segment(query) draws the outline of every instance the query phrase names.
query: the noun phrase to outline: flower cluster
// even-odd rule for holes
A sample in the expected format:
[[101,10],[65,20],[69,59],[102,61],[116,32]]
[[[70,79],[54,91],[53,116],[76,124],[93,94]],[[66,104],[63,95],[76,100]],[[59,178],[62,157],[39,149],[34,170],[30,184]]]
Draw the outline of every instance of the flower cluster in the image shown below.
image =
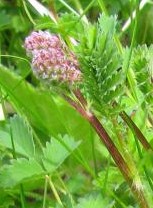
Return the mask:
[[52,81],[54,80],[63,82],[67,82],[72,84],[75,82],[80,81],[81,75],[81,71],[80,73],[78,62],[75,56],[72,52],[68,52],[68,50],[66,50],[66,46],[64,44],[57,35],[50,34],[49,32],[44,31],[40,31],[38,32],[32,32],[30,36],[28,36],[25,40],[25,46],[27,53],[31,55],[32,57],[32,67],[34,72],[37,77],[45,80]]

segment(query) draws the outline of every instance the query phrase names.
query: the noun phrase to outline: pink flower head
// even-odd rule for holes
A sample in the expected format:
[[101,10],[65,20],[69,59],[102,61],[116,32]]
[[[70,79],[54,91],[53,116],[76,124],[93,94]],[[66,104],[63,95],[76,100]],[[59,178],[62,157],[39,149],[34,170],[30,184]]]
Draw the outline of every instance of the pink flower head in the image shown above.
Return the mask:
[[81,75],[78,62],[74,54],[65,50],[65,44],[61,42],[60,38],[56,35],[51,34],[48,32],[38,31],[40,32],[32,32],[30,36],[28,36],[25,40],[25,46],[27,53],[32,55],[32,64],[33,70],[35,74],[37,77],[42,79],[51,81],[53,80],[71,83],[71,84],[77,81],[80,81]]

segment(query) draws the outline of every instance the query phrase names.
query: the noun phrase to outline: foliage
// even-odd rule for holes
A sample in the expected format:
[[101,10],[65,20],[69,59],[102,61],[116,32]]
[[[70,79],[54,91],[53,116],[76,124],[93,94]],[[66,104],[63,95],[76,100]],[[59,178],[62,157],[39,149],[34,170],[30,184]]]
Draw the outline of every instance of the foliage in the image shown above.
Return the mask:
[[101,16],[98,21],[98,26],[88,26],[88,30],[86,27],[85,29],[83,37],[81,37],[79,55],[81,62],[81,69],[83,73],[84,77],[84,81],[85,87],[89,96],[90,96],[91,102],[95,104],[98,110],[104,113],[108,111],[107,107],[108,103],[112,103],[118,96],[124,93],[124,91],[121,87],[124,82],[124,75],[121,69],[120,71],[121,65],[121,57],[115,44],[114,38],[115,32],[116,21],[114,17],[109,18],[104,16]]
[[152,93],[152,59],[153,49],[151,45],[148,49],[146,45],[142,45],[144,46],[139,46],[133,51],[133,55],[131,61],[131,66],[135,72],[135,78],[139,88],[143,95],[143,96],[142,103],[143,101],[143,100],[151,105],[152,103],[153,96]]
[[[81,199],[80,200],[79,204],[75,207],[78,208],[83,208],[81,207],[88,208],[88,207],[91,208],[93,207],[97,208],[101,206],[103,206],[101,207],[107,206],[106,200],[103,200],[102,196],[99,194],[92,194],[90,195],[85,197]],[[111,208],[112,206],[113,205],[108,206]]]
[[[51,141],[46,143],[46,147],[43,150],[44,158],[42,160],[44,166],[47,171],[51,172],[53,171],[60,166],[63,162],[74,149],[77,148],[77,147],[79,143],[72,140],[67,136],[66,136],[62,138],[59,138],[59,140],[52,138]],[[62,143],[63,147],[61,145]],[[56,154],[56,158],[55,156]]]
[[[0,5],[0,114],[5,117],[0,119],[0,207],[6,208],[11,207],[27,207],[84,208],[115,207],[119,208],[132,207],[149,207],[153,203],[152,198],[153,186],[152,155],[153,97],[153,67],[152,24],[150,20],[152,16],[152,4],[146,3],[141,11],[137,10],[136,17],[132,21],[127,29],[123,30],[122,25],[132,16],[132,12],[138,8],[138,1],[111,1],[86,1],[73,0],[67,1],[51,1],[47,0],[39,1],[45,8],[50,10],[54,17],[46,15],[42,16],[39,6],[33,5],[27,1],[7,1],[1,0]],[[59,35],[61,40],[66,42],[67,50],[72,51],[77,56],[82,76],[81,83],[75,87],[65,88],[61,85],[58,89],[53,86],[46,86],[36,79],[31,69],[31,64],[25,53],[24,44],[25,37],[33,30],[46,30]],[[119,163],[115,161],[116,151],[120,152],[117,156]],[[122,172],[120,164],[128,168]],[[99,126],[93,126],[96,117]],[[127,170],[128,179],[124,175]],[[102,144],[99,138],[103,141],[106,146]],[[141,203],[145,198],[146,204]],[[148,146],[144,146],[144,139]]]
[[31,177],[35,175],[38,175],[43,173],[43,169],[41,167],[36,161],[32,159],[28,160],[23,158],[22,158],[12,161],[12,164],[4,166],[2,170],[1,171],[0,179],[1,181],[1,187],[5,188],[7,187],[11,187],[17,184],[22,182],[23,180]]

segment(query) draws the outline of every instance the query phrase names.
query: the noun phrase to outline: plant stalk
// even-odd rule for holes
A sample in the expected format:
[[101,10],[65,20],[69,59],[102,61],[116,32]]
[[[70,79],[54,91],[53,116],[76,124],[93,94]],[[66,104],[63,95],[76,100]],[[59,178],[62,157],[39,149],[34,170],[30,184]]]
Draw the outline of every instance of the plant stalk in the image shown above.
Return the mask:
[[46,206],[46,202],[47,190],[48,182],[48,178],[45,177],[45,181],[44,190],[43,203],[43,204],[42,208],[45,208]]
[[[126,123],[133,133],[138,139],[144,148],[144,149],[148,150],[152,150],[153,152],[153,149],[149,142],[148,142],[146,138],[141,131],[133,121],[128,114],[124,111],[123,111],[119,114],[120,116],[123,120]],[[115,103],[114,101],[113,106],[117,106],[118,105],[116,101]]]
[[144,195],[144,194],[140,180],[135,180],[134,176],[128,165],[115,145],[110,137],[106,131],[103,126],[95,115],[84,107],[88,107],[84,105],[87,103],[86,102],[83,96],[79,90],[73,92],[76,94],[77,99],[78,97],[79,102],[77,102],[73,100],[69,97],[64,95],[64,97],[70,105],[74,108],[90,123],[97,133],[111,155],[115,162],[117,166],[120,170],[125,179],[129,185],[132,191],[136,198],[138,203],[141,208],[149,208],[148,204]]
[[135,136],[136,134],[136,136],[141,143],[143,145],[144,149],[149,150],[149,149],[153,150],[153,149],[143,134],[137,126],[132,120],[126,113],[124,110],[123,112],[122,112],[119,114],[121,117],[130,128],[132,131]]
[[60,205],[62,206],[60,207],[64,207],[64,206],[57,191],[51,179],[48,175],[46,175],[46,179],[47,179],[53,193],[55,198],[59,204]]

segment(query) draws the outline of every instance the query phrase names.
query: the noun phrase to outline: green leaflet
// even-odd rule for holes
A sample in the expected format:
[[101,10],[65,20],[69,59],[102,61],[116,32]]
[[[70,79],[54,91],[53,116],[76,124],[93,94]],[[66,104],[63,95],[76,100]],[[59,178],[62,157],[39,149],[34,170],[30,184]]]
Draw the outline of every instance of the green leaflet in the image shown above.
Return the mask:
[[[41,176],[46,174],[51,173],[56,170],[73,151],[77,148],[80,143],[81,142],[75,141],[71,138],[69,136],[65,135],[64,137],[59,136],[59,140],[52,137],[51,141],[46,143],[46,146],[47,147],[43,148],[43,152],[39,155],[39,159],[42,163],[38,163],[36,159],[27,154],[29,157],[29,159],[21,158],[15,160],[15,159],[12,160],[10,165],[3,165],[0,171],[0,187],[12,187],[25,181],[30,180],[35,176]],[[19,148],[20,153],[24,153],[22,149],[21,148],[17,146],[17,151]],[[15,138],[15,142],[19,139],[19,138]],[[22,141],[21,142],[23,145]],[[45,171],[44,169],[45,166]]]
[[0,187],[4,187],[4,188],[8,187],[12,187],[20,183],[24,180],[27,180],[32,177],[38,175],[43,174],[44,172],[41,166],[33,159],[29,159],[29,160],[22,158],[16,160],[12,160],[12,164],[11,165],[7,165],[3,166],[3,167],[0,172]]
[[107,104],[112,102],[122,94],[124,93],[124,89],[123,85],[125,78],[125,76],[121,69],[122,61],[121,57],[115,44],[114,39],[116,23],[116,19],[113,17],[107,17],[103,15],[99,19],[98,24],[94,26],[89,25],[85,28],[85,32],[80,41],[80,45],[78,47],[78,52],[81,65],[81,69],[83,74],[84,80],[84,85],[86,89],[87,94],[98,110],[106,114],[108,108],[109,109],[112,107]]
[[43,149],[43,153],[44,157],[42,158],[43,164],[46,170],[50,172],[52,172],[56,170],[63,162],[72,152],[73,150],[77,148],[80,143],[81,142],[76,142],[71,138],[67,135],[63,136],[65,137],[59,137],[59,139],[51,138],[51,141],[46,143],[46,148]]
[[[15,152],[25,156],[28,157],[34,157],[35,153],[35,145],[34,145],[32,133],[29,127],[28,126],[21,117],[20,117],[16,115],[10,119],[10,131],[8,131],[0,130],[0,144],[6,147],[7,148],[12,149],[11,135],[12,137],[15,149]],[[11,134],[10,133],[11,131]]]
[[152,60],[153,52],[153,46],[150,46],[149,48],[145,45],[141,46],[139,46],[133,50],[131,61],[131,68],[133,69],[136,83],[137,89],[140,90],[143,96],[139,97],[141,98],[141,102],[145,102],[152,105],[153,101],[153,86],[152,82],[153,74],[153,58]]
[[[23,153],[29,157],[29,156],[33,157],[35,154],[35,148],[33,140],[32,132],[31,131],[26,124],[25,124],[23,119],[16,115],[16,116],[10,119],[10,125],[12,136],[13,141],[20,147]],[[15,152],[16,150],[16,144],[15,146]]]

